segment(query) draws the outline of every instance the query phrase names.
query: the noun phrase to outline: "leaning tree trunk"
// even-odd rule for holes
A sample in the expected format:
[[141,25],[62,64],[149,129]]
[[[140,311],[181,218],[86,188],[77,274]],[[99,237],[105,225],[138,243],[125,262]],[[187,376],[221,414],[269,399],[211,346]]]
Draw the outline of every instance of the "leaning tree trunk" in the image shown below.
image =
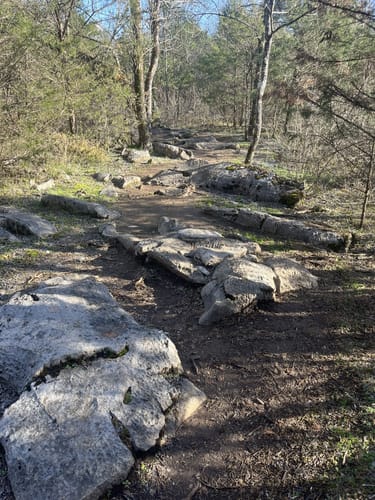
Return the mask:
[[259,57],[257,62],[256,77],[256,87],[252,105],[248,136],[251,140],[245,161],[250,167],[252,165],[256,149],[260,139],[262,129],[263,111],[263,98],[267,83],[270,57],[273,35],[273,15],[275,0],[264,0],[264,12],[263,19],[264,31],[259,48]]
[[153,109],[153,82],[158,67],[160,55],[160,0],[151,0],[151,24],[152,46],[150,61],[145,83],[145,89],[147,100],[146,107],[147,105],[147,119],[150,125],[152,121]]
[[139,135],[138,142],[138,146],[145,149],[149,143],[149,133],[147,119],[145,97],[144,70],[144,53],[142,27],[142,14],[140,0],[130,0],[130,10],[134,40],[133,43],[133,55],[132,53],[133,65],[134,88],[135,94],[135,108],[138,125],[138,131]]

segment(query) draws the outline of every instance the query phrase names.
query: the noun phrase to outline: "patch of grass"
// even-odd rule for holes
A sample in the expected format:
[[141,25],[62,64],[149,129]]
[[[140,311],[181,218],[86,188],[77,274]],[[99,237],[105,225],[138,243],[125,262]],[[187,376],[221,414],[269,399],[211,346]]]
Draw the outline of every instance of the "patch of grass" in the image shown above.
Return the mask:
[[241,196],[238,196],[234,199],[230,199],[218,196],[215,197],[209,196],[204,199],[200,201],[199,206],[204,208],[205,207],[209,207],[216,206],[219,208],[234,208],[232,209],[245,208],[254,211],[259,211],[267,213],[271,215],[278,216],[282,216],[286,215],[286,210],[282,207],[277,207],[260,205],[255,202],[248,201]]
[[41,257],[43,252],[36,248],[27,248],[25,249],[21,248],[21,244],[17,244],[12,247],[7,247],[1,251],[0,256],[0,264],[12,264],[24,266],[34,265]]
[[258,243],[262,248],[264,250],[271,252],[284,252],[289,250],[293,248],[293,245],[288,241],[275,240],[271,238],[254,233],[246,231],[240,233],[249,240]]

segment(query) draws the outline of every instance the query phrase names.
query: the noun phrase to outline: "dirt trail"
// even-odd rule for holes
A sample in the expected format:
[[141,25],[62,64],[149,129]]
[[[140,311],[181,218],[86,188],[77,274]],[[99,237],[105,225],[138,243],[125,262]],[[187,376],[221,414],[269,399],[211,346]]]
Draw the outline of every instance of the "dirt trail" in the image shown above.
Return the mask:
[[[178,348],[187,376],[208,395],[208,402],[179,431],[177,437],[150,455],[140,457],[130,477],[105,497],[113,499],[187,499],[318,498],[367,498],[371,481],[363,464],[363,453],[353,445],[345,454],[334,428],[349,428],[357,441],[365,435],[361,422],[365,393],[360,369],[368,370],[373,359],[369,345],[374,331],[374,269],[371,259],[353,254],[335,254],[320,250],[286,246],[277,248],[278,254],[297,259],[321,279],[319,289],[283,296],[282,300],[237,318],[209,327],[198,326],[198,319],[203,309],[198,288],[187,284],[162,269],[136,259],[117,246],[109,246],[100,241],[95,225],[81,233],[64,237],[42,261],[7,268],[8,284],[2,289],[10,293],[26,284],[30,285],[52,275],[75,272],[94,275],[106,284],[118,302],[140,322],[167,331]],[[233,229],[202,214],[199,204],[206,196],[197,192],[185,198],[171,198],[152,194],[157,188],[149,186],[127,192],[115,203],[123,215],[117,225],[119,230],[141,235],[155,234],[160,215],[175,217],[188,224],[225,231]],[[144,175],[172,166],[170,161],[140,168],[132,167],[129,172]],[[11,498],[6,482],[5,465],[0,463],[0,500]],[[350,283],[359,283],[356,291],[350,287]],[[273,250],[265,241],[264,250]]]

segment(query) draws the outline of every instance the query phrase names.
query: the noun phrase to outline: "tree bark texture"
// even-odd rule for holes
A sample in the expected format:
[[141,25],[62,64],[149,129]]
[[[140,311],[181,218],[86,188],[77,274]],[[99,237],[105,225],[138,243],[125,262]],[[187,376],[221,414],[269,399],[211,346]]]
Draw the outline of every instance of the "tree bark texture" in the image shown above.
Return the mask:
[[160,6],[161,0],[150,0],[151,24],[152,47],[149,66],[145,82],[145,90],[147,101],[146,105],[147,119],[149,124],[151,124],[153,116],[153,81],[158,67],[160,55]]
[[132,53],[133,65],[134,88],[135,96],[135,109],[138,126],[138,146],[143,149],[147,147],[149,143],[149,133],[147,119],[145,96],[144,69],[144,53],[142,27],[142,14],[140,2],[139,0],[130,0],[130,10],[133,33],[133,55]]
[[250,143],[245,162],[247,165],[251,166],[253,162],[256,149],[260,139],[262,129],[263,111],[263,98],[267,83],[269,67],[269,63],[273,36],[273,16],[275,0],[264,0],[264,7],[263,20],[264,32],[259,47],[259,52],[257,64],[255,93],[252,102],[252,106],[249,127],[249,131],[248,135],[250,139]]

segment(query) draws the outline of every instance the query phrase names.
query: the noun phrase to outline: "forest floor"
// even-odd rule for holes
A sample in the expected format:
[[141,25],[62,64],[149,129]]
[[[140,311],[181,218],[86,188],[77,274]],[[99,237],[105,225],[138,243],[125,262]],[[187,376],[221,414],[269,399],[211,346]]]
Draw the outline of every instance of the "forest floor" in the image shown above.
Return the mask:
[[[52,240],[5,247],[0,252],[0,302],[5,302],[13,293],[55,276],[76,273],[94,276],[106,285],[120,305],[140,323],[165,330],[177,346],[187,377],[207,394],[207,402],[179,429],[176,437],[152,453],[140,456],[130,477],[102,498],[115,499],[262,499],[375,498],[375,458],[373,446],[374,377],[375,274],[373,233],[369,229],[349,252],[340,254],[299,244],[276,241],[263,236],[257,240],[265,252],[293,258],[301,263],[320,279],[318,289],[288,294],[275,302],[213,326],[199,326],[198,319],[204,309],[198,289],[153,264],[138,260],[118,246],[111,246],[98,235],[98,222],[85,218],[65,216],[65,230]],[[135,189],[124,192],[112,205],[123,214],[117,224],[118,230],[144,236],[156,234],[159,216],[177,217],[181,222],[227,233],[237,229],[203,214],[201,208],[207,201],[208,195],[200,192],[179,198],[154,195],[155,186],[144,186],[141,190]],[[324,206],[325,223],[342,230],[346,213],[339,203],[349,203],[345,193],[332,193],[306,201],[306,211],[318,204]],[[151,165],[127,168],[129,173],[145,176],[173,166],[177,161],[159,159]],[[12,499],[4,457],[0,454],[0,500]],[[210,161],[235,158],[234,152],[208,154]],[[23,200],[24,207],[36,207],[36,200]],[[49,212],[38,210],[48,218]],[[320,216],[315,209],[311,216]]]

